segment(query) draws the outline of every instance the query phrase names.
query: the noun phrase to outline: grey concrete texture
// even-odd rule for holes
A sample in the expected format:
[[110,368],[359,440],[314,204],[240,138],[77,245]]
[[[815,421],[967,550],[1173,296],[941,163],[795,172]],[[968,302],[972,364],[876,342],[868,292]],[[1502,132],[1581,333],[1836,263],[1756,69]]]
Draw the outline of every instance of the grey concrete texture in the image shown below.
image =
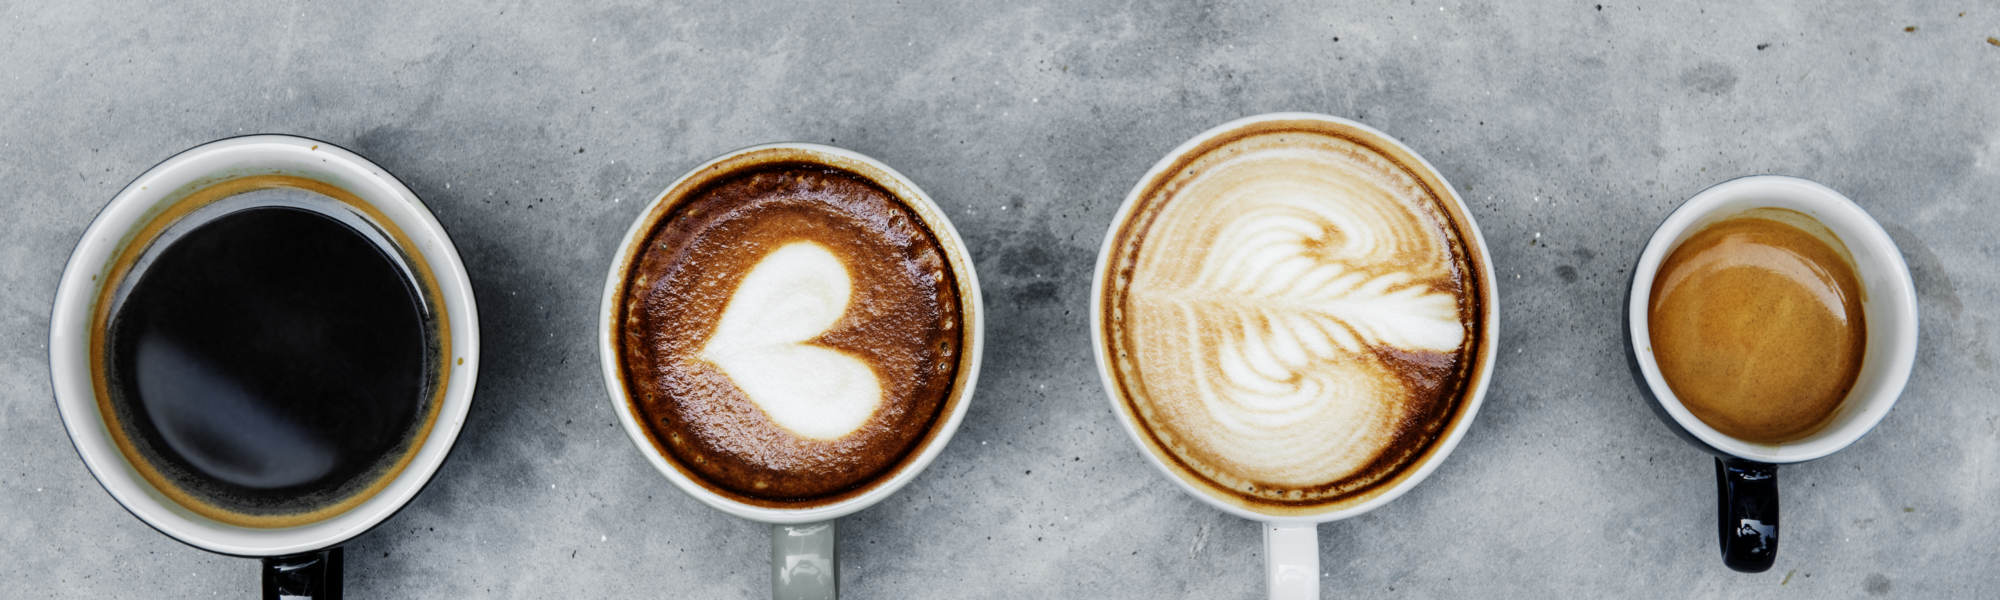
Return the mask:
[[[1235,117],[1298,109],[1354,118],[1396,136],[1433,162],[1465,197],[1491,247],[1501,300],[1501,358],[1484,406],[1463,442],[1430,479],[1379,511],[1319,527],[1326,597],[1993,597],[2000,594],[1999,280],[1992,265],[2000,244],[2000,7],[1988,2],[1350,2],[1227,3],[981,2],[790,3],[0,2],[0,439],[0,598],[244,597],[256,593],[256,563],[184,547],[128,515],[96,484],[71,447],[52,401],[46,344],[54,285],[84,227],[125,183],[180,149],[257,131],[303,135],[346,146],[391,170],[430,206],[461,250],[479,299],[485,360],[472,413],[450,461],[404,512],[346,546],[348,597],[762,597],[768,588],[766,529],[707,508],[675,490],[624,436],[600,380],[593,336],[603,279],[616,243],[643,203],[698,162],[741,146],[792,139],[849,147],[895,166],[934,196],[969,242],[985,290],[988,339],[977,395],[955,439],[929,469],[893,498],[843,521],[842,583],[850,598],[1259,598],[1265,593],[1257,527],[1184,495],[1147,463],[1113,417],[1088,350],[1090,271],[1110,217],[1141,173],[1182,140]],[[1867,438],[1830,458],[1782,468],[1784,531],[1776,568],[1758,576],[1730,573],[1717,558],[1712,463],[1653,417],[1626,371],[1619,330],[1629,268],[1654,227],[1686,197],[1725,179],[1763,172],[1812,178],[1852,197],[1890,231],[1913,271],[1921,305],[1920,357],[1899,405]]]

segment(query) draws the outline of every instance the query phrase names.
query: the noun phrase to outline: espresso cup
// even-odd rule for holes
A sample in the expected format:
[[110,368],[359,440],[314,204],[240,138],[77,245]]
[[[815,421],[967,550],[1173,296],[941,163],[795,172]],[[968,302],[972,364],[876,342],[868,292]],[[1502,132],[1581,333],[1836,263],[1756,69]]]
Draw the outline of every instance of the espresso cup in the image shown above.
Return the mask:
[[1114,413],[1145,459],[1180,490],[1228,514],[1259,523],[1264,535],[1268,595],[1276,600],[1320,597],[1318,525],[1364,514],[1402,496],[1433,472],[1467,432],[1487,389],[1498,343],[1498,305],[1488,250],[1467,207],[1435,168],[1398,140],[1358,122],[1310,113],[1274,113],[1240,119],[1208,130],[1174,149],[1143,176],[1117,212],[1100,252],[1092,289],[1092,349]]
[[[1845,448],[1865,435],[1893,408],[1910,374],[1917,353],[1918,311],[1911,275],[1894,242],[1874,219],[1845,196],[1816,182],[1791,177],[1763,175],[1728,180],[1696,194],[1668,216],[1646,245],[1633,270],[1625,327],[1629,368],[1656,415],[1677,435],[1695,447],[1715,456],[1720,546],[1723,562],[1733,570],[1752,573],[1768,570],[1776,558],[1779,521],[1777,465],[1815,460]],[[1775,209],[1809,217],[1830,232],[1846,248],[1861,291],[1859,295],[1866,335],[1853,386],[1822,428],[1799,439],[1777,443],[1757,443],[1722,433],[1693,413],[1667,382],[1654,348],[1650,318],[1653,289],[1663,264],[1679,245],[1710,225],[1754,211]]]
[[[61,418],[82,461],[113,499],[144,523],[181,542],[213,553],[262,559],[264,597],[336,597],[340,596],[341,544],[378,526],[417,495],[444,462],[469,411],[478,365],[478,320],[470,282],[450,238],[421,201],[386,170],[351,152],[325,142],[283,135],[254,135],[211,142],[179,153],[144,173],[118,193],[87,228],[63,271],[53,307],[49,346],[52,381]],[[189,419],[166,438],[178,459],[228,472],[235,482],[268,483],[277,493],[258,501],[307,505],[262,512],[210,502],[193,477],[166,464],[165,450],[135,450],[135,423],[120,423],[124,403],[154,401],[110,396],[135,393],[108,381],[112,326],[106,315],[162,268],[165,253],[210,225],[266,207],[324,210],[320,215],[344,224],[355,238],[371,240],[382,259],[397,265],[408,304],[426,316],[411,334],[423,337],[423,349],[405,369],[423,387],[413,393],[412,413],[388,434],[395,444],[334,491],[296,502],[282,497],[286,488],[325,470],[347,441],[326,439],[330,421],[296,420],[244,400],[261,391],[242,392],[235,401],[211,402],[201,393],[178,392],[180,416]],[[174,377],[227,386],[241,381],[213,356],[192,352],[148,363],[168,370],[116,376],[157,382]],[[172,435],[212,435],[227,448],[199,447]],[[215,346],[214,337],[194,331],[194,342]],[[169,272],[167,285],[182,285],[181,272]],[[227,425],[231,431],[188,429]],[[354,423],[352,412],[333,420]],[[316,347],[298,347],[310,356]]]
[[[647,205],[624,236],[606,281],[598,331],[603,380],[625,430],[642,455],[680,491],[717,511],[769,525],[773,598],[833,598],[838,596],[837,518],[873,506],[909,483],[945,448],[966,412],[977,379],[983,338],[981,294],[970,256],[945,213],[909,179],[879,161],[845,149],[809,143],[777,143],[735,150],[693,168]],[[908,309],[919,304],[944,316],[929,320]],[[773,454],[788,457],[777,464],[756,462]]]

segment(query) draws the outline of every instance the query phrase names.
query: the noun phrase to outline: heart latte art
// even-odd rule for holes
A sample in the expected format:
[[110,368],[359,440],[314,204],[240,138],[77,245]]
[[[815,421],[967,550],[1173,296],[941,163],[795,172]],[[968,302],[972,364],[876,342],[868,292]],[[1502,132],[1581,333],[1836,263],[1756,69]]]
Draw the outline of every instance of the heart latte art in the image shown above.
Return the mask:
[[964,332],[957,282],[937,238],[899,197],[859,174],[817,163],[776,161],[750,156],[704,170],[670,191],[662,203],[670,211],[649,236],[627,275],[618,326],[620,359],[633,411],[655,446],[702,486],[739,502],[786,509],[819,506],[859,494],[892,474],[931,439],[958,376]]
[[1374,147],[1343,137],[1294,129],[1226,138],[1162,175],[1130,217],[1108,268],[1117,275],[1106,291],[1107,349],[1130,409],[1155,446],[1191,479],[1254,507],[1298,507],[1338,503],[1382,486],[1419,463],[1457,410],[1479,329],[1476,288],[1468,289],[1464,245],[1432,186]]
[[807,343],[831,328],[848,308],[851,283],[844,264],[822,246],[811,242],[794,242],[767,255],[743,279],[700,356],[715,365],[777,425],[806,438],[834,441],[858,429],[880,404],[881,386],[866,363],[838,350]]

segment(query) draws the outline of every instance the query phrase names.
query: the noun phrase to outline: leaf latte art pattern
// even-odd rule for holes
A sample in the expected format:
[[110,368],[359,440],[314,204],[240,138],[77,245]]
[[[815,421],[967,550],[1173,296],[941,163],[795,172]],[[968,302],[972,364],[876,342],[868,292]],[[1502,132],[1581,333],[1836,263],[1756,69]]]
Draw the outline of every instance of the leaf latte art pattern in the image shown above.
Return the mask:
[[1457,242],[1428,189],[1390,160],[1346,140],[1294,134],[1278,139],[1252,137],[1215,150],[1158,191],[1137,251],[1130,254],[1117,335],[1136,414],[1181,465],[1221,487],[1267,501],[1310,502],[1334,499],[1394,473],[1414,458],[1410,438],[1430,435],[1439,414],[1450,414],[1451,381],[1468,337]]

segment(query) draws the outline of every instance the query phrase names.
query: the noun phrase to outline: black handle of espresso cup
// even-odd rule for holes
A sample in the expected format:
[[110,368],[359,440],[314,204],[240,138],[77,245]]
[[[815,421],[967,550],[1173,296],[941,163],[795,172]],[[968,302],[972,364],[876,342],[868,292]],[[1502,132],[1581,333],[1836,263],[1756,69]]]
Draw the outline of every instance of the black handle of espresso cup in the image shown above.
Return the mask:
[[1719,527],[1721,551],[1724,563],[1733,570],[1746,573],[1760,573],[1768,570],[1773,566],[1778,545],[1779,501],[1776,465],[1733,458],[1716,458],[1719,511]]
[[262,600],[310,599],[315,600],[340,600],[342,593],[342,573],[343,563],[342,548],[336,548],[285,556],[263,558],[262,563]]

